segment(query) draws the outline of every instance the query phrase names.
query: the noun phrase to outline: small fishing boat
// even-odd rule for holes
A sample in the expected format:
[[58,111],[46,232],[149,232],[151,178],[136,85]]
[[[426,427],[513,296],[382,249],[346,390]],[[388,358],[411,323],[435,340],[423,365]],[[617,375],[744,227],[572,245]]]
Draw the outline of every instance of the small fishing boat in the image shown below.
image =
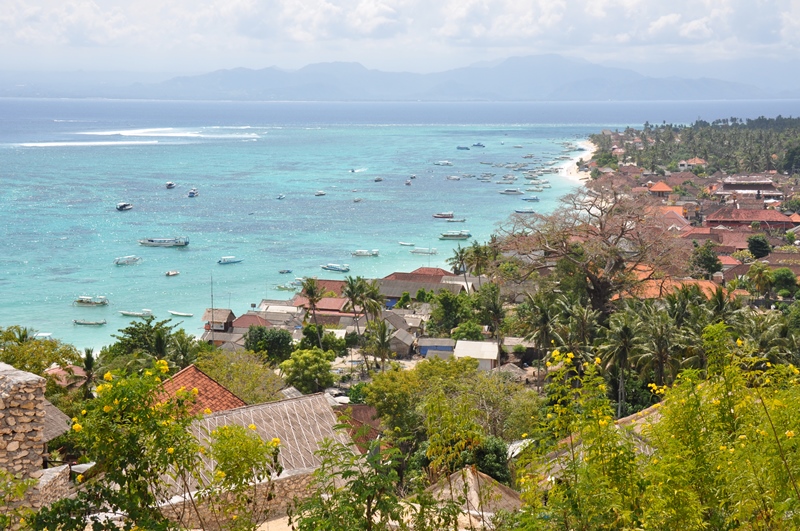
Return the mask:
[[460,231],[447,231],[441,234],[439,238],[441,240],[465,240],[471,237],[471,233],[465,229]]
[[453,163],[447,160],[440,160],[442,161],[437,161],[433,163],[434,165],[441,166],[453,166]]
[[520,214],[534,214],[537,212],[533,209],[515,209],[515,213]]
[[482,148],[486,146],[483,143],[479,142],[478,142],[471,145],[474,147],[478,147]]
[[107,323],[105,319],[98,321],[82,320],[76,319],[72,321],[75,325],[92,326],[101,326],[106,324]]
[[107,298],[103,296],[98,296],[94,297],[88,296],[79,296],[73,303],[74,305],[79,306],[85,306],[89,307],[100,306],[105,306],[109,304],[109,302]]
[[292,272],[292,270],[290,269],[283,269],[278,271],[280,272],[278,273],[283,274],[291,274]]
[[181,273],[177,270],[168,270],[165,275],[169,277],[178,275]]
[[291,284],[292,283],[289,283],[285,284],[275,285],[275,289],[283,291],[298,291],[301,287]]
[[449,223],[465,222],[466,220],[466,218],[454,218],[452,219],[447,219],[446,221]]
[[166,183],[166,188],[168,189],[172,189],[176,187],[176,183],[172,182],[173,181],[169,181],[167,182]]
[[522,195],[525,193],[516,188],[511,188],[500,191],[500,194],[509,195]]
[[276,199],[281,200],[285,198],[286,197],[285,194],[279,194],[276,198]]
[[130,210],[133,208],[133,204],[125,202],[121,202],[116,205],[116,209],[119,211],[125,211]]
[[461,177],[460,176],[456,176],[452,175],[454,176],[447,176],[446,179],[449,180],[456,181],[460,181],[461,179]]
[[470,147],[466,146],[457,146],[457,150],[470,150]]
[[353,201],[355,203],[359,203],[363,201],[363,198],[357,197],[358,198],[354,198]]
[[140,311],[131,311],[121,310],[118,312],[124,316],[144,318],[145,317],[152,316],[152,310],[148,309],[143,309]]
[[372,250],[356,250],[351,253],[352,256],[359,257],[379,257],[379,249],[374,249]]
[[405,183],[406,186],[411,186],[411,180],[406,180]]
[[198,196],[199,194],[199,190],[198,192],[197,188],[191,188],[188,193],[188,197],[193,198]]
[[540,200],[538,196],[530,196],[528,197],[522,198],[523,201],[534,202],[539,202]]
[[141,261],[141,257],[134,255],[127,255],[129,256],[118,257],[114,259],[114,264],[119,266],[122,265],[133,265],[138,263]]
[[243,259],[239,259],[234,256],[224,256],[219,259],[217,263],[221,265],[235,264],[243,261]]
[[433,217],[437,219],[446,219],[453,218],[455,214],[451,211],[449,212],[442,212],[434,214]]
[[410,253],[414,254],[427,255],[436,255],[437,253],[437,249],[435,248],[415,248],[410,251]]
[[327,193],[321,190],[314,193],[315,196],[325,196],[326,194]]
[[381,177],[376,177],[374,180],[374,182],[382,182],[384,179]]
[[411,247],[415,246],[415,244],[410,242],[405,242],[401,241],[397,243],[402,246],[411,246]]
[[180,312],[178,311],[169,310],[168,313],[175,316],[186,317],[192,317],[193,313]]
[[319,266],[324,270],[338,272],[349,272],[350,269],[348,264],[341,264],[329,263]]
[[149,238],[138,240],[139,244],[144,246],[159,247],[178,247],[187,246],[189,243],[189,237],[175,237],[173,238]]

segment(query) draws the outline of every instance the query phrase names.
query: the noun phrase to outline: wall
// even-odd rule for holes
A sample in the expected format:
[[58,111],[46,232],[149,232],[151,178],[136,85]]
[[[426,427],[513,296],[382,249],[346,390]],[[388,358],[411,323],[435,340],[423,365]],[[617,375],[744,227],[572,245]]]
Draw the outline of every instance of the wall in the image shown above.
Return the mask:
[[0,468],[27,479],[34,472],[42,467],[42,456],[44,449],[42,438],[44,410],[44,397],[45,379],[33,374],[18,370],[6,364],[0,364]]

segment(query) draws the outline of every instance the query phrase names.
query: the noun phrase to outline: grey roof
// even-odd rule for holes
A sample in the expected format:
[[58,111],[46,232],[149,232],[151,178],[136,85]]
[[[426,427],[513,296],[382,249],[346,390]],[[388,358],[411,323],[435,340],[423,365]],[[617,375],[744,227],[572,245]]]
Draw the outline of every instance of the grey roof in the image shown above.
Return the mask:
[[392,337],[396,338],[402,342],[406,345],[411,346],[415,339],[413,335],[404,330],[398,329],[393,335]]
[[383,320],[387,322],[396,330],[407,330],[409,327],[404,317],[392,311],[384,311],[382,314]]
[[435,499],[446,501],[457,499],[462,502],[460,510],[473,514],[495,513],[500,510],[511,511],[518,510],[522,505],[520,494],[487,475],[477,471],[470,466],[452,474],[426,489]]
[[456,343],[455,340],[448,338],[420,338],[417,340],[417,344],[419,347],[442,346],[454,348]]
[[449,291],[454,294],[458,294],[463,290],[463,286],[456,284],[448,284],[436,282],[421,282],[394,280],[379,279],[377,281],[380,289],[380,293],[386,297],[395,298],[401,297],[404,292],[408,292],[412,297],[423,287],[426,291],[432,291],[436,293],[442,290]]
[[289,386],[279,391],[282,396],[287,399],[292,398],[298,398],[303,396],[303,394],[293,386]]
[[45,414],[43,420],[43,425],[42,438],[43,442],[48,442],[69,431],[71,422],[69,417],[46,399],[44,399],[43,404]]

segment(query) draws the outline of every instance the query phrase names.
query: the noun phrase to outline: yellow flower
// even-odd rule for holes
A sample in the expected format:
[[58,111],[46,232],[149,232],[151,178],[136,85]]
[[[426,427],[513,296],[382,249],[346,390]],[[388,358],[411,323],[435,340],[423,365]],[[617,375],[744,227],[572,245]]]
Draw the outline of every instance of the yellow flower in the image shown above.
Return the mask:
[[521,437],[523,438],[527,438],[528,436],[528,434],[527,433],[523,433]]
[[223,479],[226,475],[223,471],[219,470],[218,469],[215,473],[215,476],[220,479]]
[[152,376],[152,371],[148,370],[146,370],[144,374],[146,375],[144,376]]
[[571,352],[570,352],[566,354],[566,357],[571,360],[574,358],[574,354]]
[[111,412],[113,409],[113,407],[109,405],[105,405],[103,408],[103,411],[107,413]]
[[257,428],[255,424],[249,424],[248,428],[251,430],[255,431]]
[[174,453],[174,449],[173,447],[169,447],[168,449],[167,447],[167,452],[168,454],[172,454]]
[[598,357],[595,357],[594,362],[595,365],[600,365],[601,361],[602,360]]
[[83,429],[81,425],[77,423],[75,423],[72,427],[72,428],[75,432],[79,432]]
[[195,387],[196,388],[192,388],[191,393],[196,396],[199,392],[199,390]]
[[276,437],[274,438],[271,439],[272,444],[276,446],[280,445],[280,439]]
[[81,474],[79,474],[76,478],[77,483],[79,483],[83,482],[84,476]]
[[113,376],[111,372],[109,371],[110,372],[106,372],[103,377],[104,380],[109,382],[113,380]]
[[232,515],[231,519],[234,520],[235,520],[239,517],[236,515]]
[[795,435],[794,431],[790,430],[789,430],[785,432],[786,437],[789,438],[793,438]]
[[551,367],[552,363],[551,365],[551,362],[547,361],[545,365],[547,366],[545,367]]
[[772,367],[772,366],[771,362],[766,362],[766,366],[768,367]]
[[552,418],[552,414],[548,413],[547,415],[547,419],[551,419]]
[[205,408],[203,411],[204,414],[208,415],[212,413],[212,412],[209,408]]
[[743,342],[741,338],[738,338],[736,341],[737,346],[741,347],[742,345],[743,347]]
[[81,412],[81,415],[85,416],[87,413],[87,412],[84,408]]
[[598,423],[600,427],[605,427],[608,423],[608,421],[603,419],[604,420],[599,420]]
[[746,439],[747,437],[747,436],[743,434],[739,436],[739,439]]

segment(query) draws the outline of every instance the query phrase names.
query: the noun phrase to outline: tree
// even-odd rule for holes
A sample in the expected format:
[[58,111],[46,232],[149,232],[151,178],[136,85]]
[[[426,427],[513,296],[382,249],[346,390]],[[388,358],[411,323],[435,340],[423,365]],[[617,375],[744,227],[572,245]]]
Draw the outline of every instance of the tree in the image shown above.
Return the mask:
[[363,309],[365,296],[367,289],[367,284],[364,278],[360,276],[355,278],[348,276],[342,289],[342,296],[348,300],[344,310],[353,312],[355,321],[357,334],[361,336],[359,320],[359,311]]
[[[649,212],[653,200],[589,183],[586,190],[563,196],[560,207],[550,214],[535,214],[528,216],[513,216],[510,222],[501,228],[504,250],[523,258],[522,275],[525,279],[539,268],[555,260],[565,259],[571,262],[586,280],[589,300],[593,309],[600,311],[604,323],[612,312],[611,298],[641,281],[652,277],[657,273],[688,262],[675,236]],[[574,252],[576,241],[580,246],[581,253]]]
[[252,325],[248,330],[244,337],[245,341],[245,349],[250,350],[258,354],[265,361],[277,364],[289,358],[293,347],[293,341],[291,333],[287,330]]
[[611,317],[604,342],[599,348],[605,369],[617,375],[617,417],[622,418],[626,399],[625,380],[630,369],[632,362],[641,352],[641,341],[640,330],[637,320],[632,312],[625,311],[616,313]]
[[279,390],[283,387],[283,383],[271,368],[262,362],[260,356],[251,351],[229,351],[216,348],[211,350],[201,353],[196,363],[197,367],[235,395],[248,404],[257,404],[276,400],[280,398]]
[[312,313],[312,318],[314,321],[319,347],[322,348],[322,342],[316,315],[317,306],[323,297],[322,289],[315,278],[311,277],[303,278],[302,285],[302,289],[301,293],[307,300],[306,309]]
[[747,238],[748,249],[755,259],[760,259],[770,254],[771,250],[771,246],[765,236],[761,234],[755,234]]
[[773,288],[778,292],[786,290],[793,296],[797,290],[797,278],[790,268],[785,267],[772,270]]
[[747,274],[748,279],[752,282],[758,294],[761,295],[768,296],[772,286],[773,278],[771,268],[766,264],[762,262],[754,262],[750,267]]
[[689,266],[691,274],[695,278],[709,279],[715,273],[722,270],[722,264],[715,249],[716,245],[712,240],[706,240],[702,245],[698,245],[696,241],[693,242],[694,248],[690,260]]
[[466,263],[468,259],[468,249],[462,248],[459,243],[456,249],[453,250],[453,255],[446,260],[453,270],[454,274],[463,273],[465,286],[469,294],[469,286],[467,280],[467,268]]
[[368,332],[367,349],[375,357],[381,359],[381,372],[385,372],[386,359],[392,354],[391,349],[391,334],[385,320],[377,320],[372,322],[368,326]]
[[169,341],[166,359],[170,364],[175,366],[179,369],[185,368],[192,364],[196,361],[198,354],[203,348],[197,338],[186,333],[184,329],[179,329],[171,334]]
[[483,332],[483,327],[477,322],[471,320],[460,323],[452,332],[451,338],[457,341],[459,340],[480,341],[484,339]]
[[55,364],[61,367],[66,367],[67,365],[80,363],[81,357],[78,352],[72,345],[68,345],[54,339],[36,339],[31,330],[18,326],[12,326],[5,329],[0,328],[0,362],[6,363],[20,370],[43,376],[46,369]]
[[297,350],[292,353],[289,359],[280,364],[280,368],[284,375],[286,382],[306,394],[319,392],[333,385],[334,379],[331,369],[331,363],[335,358],[333,351],[324,351],[318,348]]
[[448,290],[443,289],[430,300],[432,307],[430,320],[428,322],[428,330],[439,335],[446,336],[464,320],[469,319],[471,310],[469,299],[465,294],[461,294],[457,295]]

